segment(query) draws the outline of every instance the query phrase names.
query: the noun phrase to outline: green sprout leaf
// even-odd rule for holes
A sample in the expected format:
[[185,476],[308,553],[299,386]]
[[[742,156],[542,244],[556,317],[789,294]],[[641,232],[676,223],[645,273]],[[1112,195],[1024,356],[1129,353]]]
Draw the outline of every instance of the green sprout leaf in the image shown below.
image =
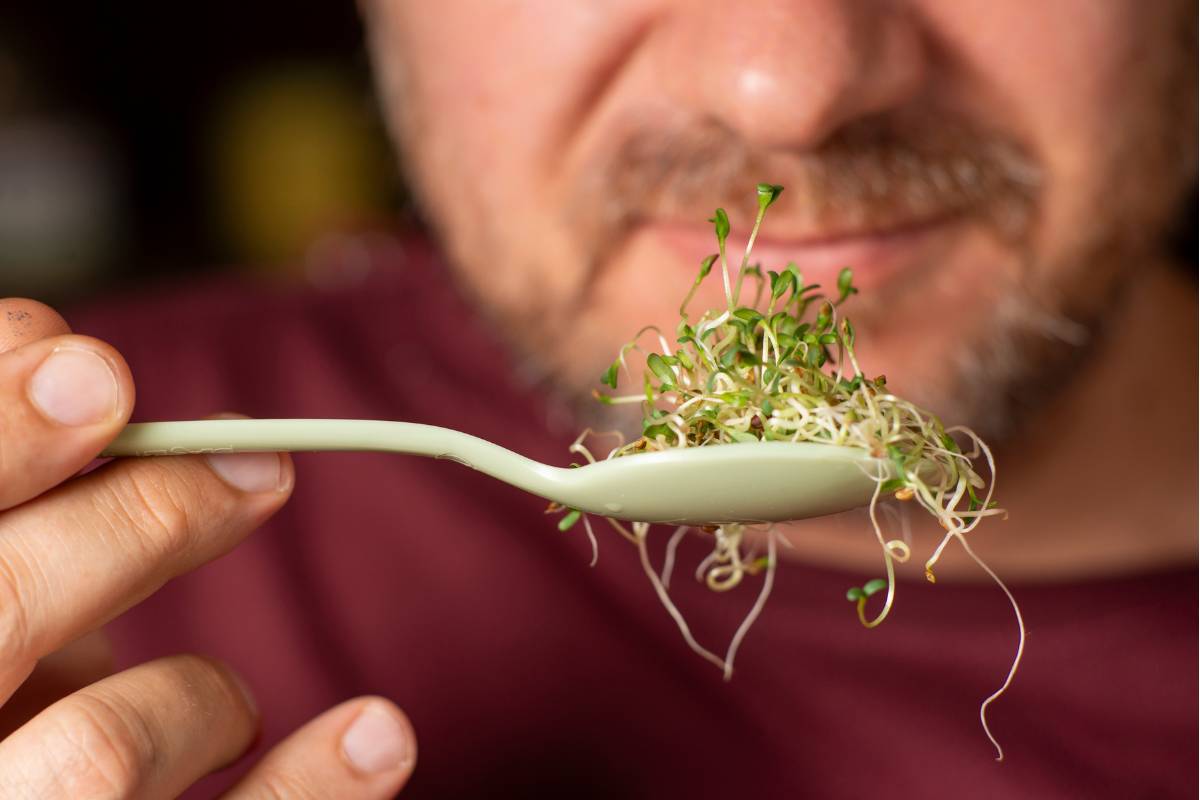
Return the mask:
[[663,423],[649,425],[644,427],[643,434],[647,439],[653,440],[660,436],[668,438],[672,438],[673,434],[671,428],[667,425]]
[[560,519],[557,526],[559,531],[566,531],[575,525],[581,517],[581,512],[578,510],[572,509]]
[[708,221],[714,224],[716,234],[719,244],[723,247],[730,231],[730,223],[727,214],[723,208],[717,208],[713,217]]
[[858,289],[853,286],[852,279],[853,279],[852,270],[848,267],[843,267],[839,273],[837,283],[839,294],[838,304],[845,300],[850,296],[858,293]]
[[832,311],[828,303],[822,304],[815,323],[814,324],[814,329],[819,332],[824,332],[828,327],[832,319]]
[[797,319],[786,312],[779,312],[773,319],[773,329],[781,336],[794,336],[798,332],[802,333],[803,325],[797,321]]
[[876,578],[866,583],[862,588],[864,596],[868,597],[886,588],[887,586],[887,580],[880,578]]
[[619,364],[619,360],[613,362],[606,371],[602,377],[601,382],[615,389],[617,388]]
[[651,353],[647,358],[647,366],[662,383],[664,387],[673,387],[675,384],[675,375],[664,357],[656,353]]
[[778,273],[771,271],[769,273],[771,281],[771,299],[775,300],[781,297],[791,288],[795,293],[796,287],[796,275],[789,271],[785,271],[782,273]]
[[846,596],[847,600],[854,602],[865,602],[866,599],[887,587],[887,580],[878,578],[869,581],[861,587],[853,587],[847,591]]
[[777,199],[783,190],[782,185],[774,185],[760,182],[757,186],[757,193],[759,208],[764,211]]
[[781,280],[780,273],[768,270],[769,285],[771,292],[771,300],[777,299],[785,293],[787,288],[787,283]]
[[703,259],[697,281],[698,283],[708,276],[715,262],[719,256],[718,254],[712,254],[707,256]]
[[733,316],[738,319],[751,325],[756,324],[764,318],[761,313],[751,308],[742,307],[737,309],[733,312]]

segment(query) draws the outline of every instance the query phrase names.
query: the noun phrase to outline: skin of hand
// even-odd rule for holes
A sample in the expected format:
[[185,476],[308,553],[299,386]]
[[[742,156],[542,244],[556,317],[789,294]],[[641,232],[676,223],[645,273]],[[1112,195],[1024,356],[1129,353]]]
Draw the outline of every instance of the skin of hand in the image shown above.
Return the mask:
[[[116,349],[91,337],[74,335],[58,313],[33,300],[0,299],[0,737],[0,796],[52,798],[174,797],[204,775],[235,762],[253,746],[260,726],[251,690],[229,666],[202,655],[175,655],[114,673],[101,626],[172,579],[229,551],[288,500],[294,481],[293,463],[285,453],[117,460],[78,476],[128,420],[134,401],[134,383],[128,367]],[[394,796],[406,783],[415,763],[415,736],[405,715],[386,699],[365,697],[348,701],[314,718],[264,756],[226,796],[233,798],[382,798]]]

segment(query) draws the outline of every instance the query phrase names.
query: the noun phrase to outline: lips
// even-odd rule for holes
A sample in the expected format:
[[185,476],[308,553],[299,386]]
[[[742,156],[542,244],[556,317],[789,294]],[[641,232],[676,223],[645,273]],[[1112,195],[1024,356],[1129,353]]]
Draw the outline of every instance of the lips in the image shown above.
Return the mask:
[[[790,262],[796,263],[807,283],[818,283],[831,290],[842,267],[853,269],[855,285],[865,290],[884,285],[931,261],[961,221],[961,216],[948,215],[875,230],[850,230],[783,237],[759,232],[749,261],[761,264],[764,269],[780,270]],[[690,268],[718,249],[712,226],[652,221],[644,224],[644,232],[669,250],[676,252]],[[734,230],[727,241],[727,253],[732,275],[740,263],[745,249],[748,232]]]

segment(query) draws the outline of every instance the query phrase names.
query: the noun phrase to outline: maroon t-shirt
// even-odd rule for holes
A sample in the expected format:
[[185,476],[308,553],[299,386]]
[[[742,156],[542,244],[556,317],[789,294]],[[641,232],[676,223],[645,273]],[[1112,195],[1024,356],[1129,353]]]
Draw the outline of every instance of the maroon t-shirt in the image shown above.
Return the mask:
[[[361,693],[385,694],[408,712],[419,735],[419,765],[404,797],[785,797],[1164,798],[1197,796],[1197,581],[1194,569],[1073,584],[1014,586],[1030,629],[1026,658],[1009,693],[993,706],[989,720],[1007,755],[999,764],[979,725],[978,707],[1007,671],[1017,634],[1009,605],[994,585],[904,583],[889,621],[873,631],[859,625],[843,593],[865,577],[783,562],[768,606],[743,645],[732,682],[688,650],[642,573],[633,547],[602,526],[600,563],[589,569],[590,548],[580,527],[560,533],[537,499],[454,463],[393,454],[297,454],[295,496],[273,520],[230,555],[173,582],[110,626],[125,665],[183,650],[210,653],[236,665],[258,693],[268,745],[333,703]],[[422,243],[377,247],[331,288],[256,289],[233,283],[129,297],[69,316],[76,330],[112,341],[131,363],[139,391],[135,420],[189,419],[226,409],[257,416],[397,419],[446,426],[480,436],[547,463],[566,464],[575,427],[515,374],[496,334],[459,298],[434,254]],[[685,540],[672,593],[701,641],[721,650],[752,601],[756,585],[717,596],[686,577],[706,550],[699,540]],[[203,785],[206,793],[231,780],[236,769]],[[653,539],[660,559],[666,530]]]

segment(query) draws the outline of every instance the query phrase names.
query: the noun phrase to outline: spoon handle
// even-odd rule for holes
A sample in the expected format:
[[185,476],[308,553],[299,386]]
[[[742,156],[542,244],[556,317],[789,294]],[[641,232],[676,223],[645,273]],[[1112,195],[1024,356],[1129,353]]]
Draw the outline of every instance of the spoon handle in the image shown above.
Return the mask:
[[268,451],[383,451],[454,460],[524,490],[543,497],[554,498],[560,495],[569,471],[534,461],[483,439],[442,427],[393,421],[332,419],[234,419],[138,423],[129,424],[100,455],[105,456],[147,456]]

